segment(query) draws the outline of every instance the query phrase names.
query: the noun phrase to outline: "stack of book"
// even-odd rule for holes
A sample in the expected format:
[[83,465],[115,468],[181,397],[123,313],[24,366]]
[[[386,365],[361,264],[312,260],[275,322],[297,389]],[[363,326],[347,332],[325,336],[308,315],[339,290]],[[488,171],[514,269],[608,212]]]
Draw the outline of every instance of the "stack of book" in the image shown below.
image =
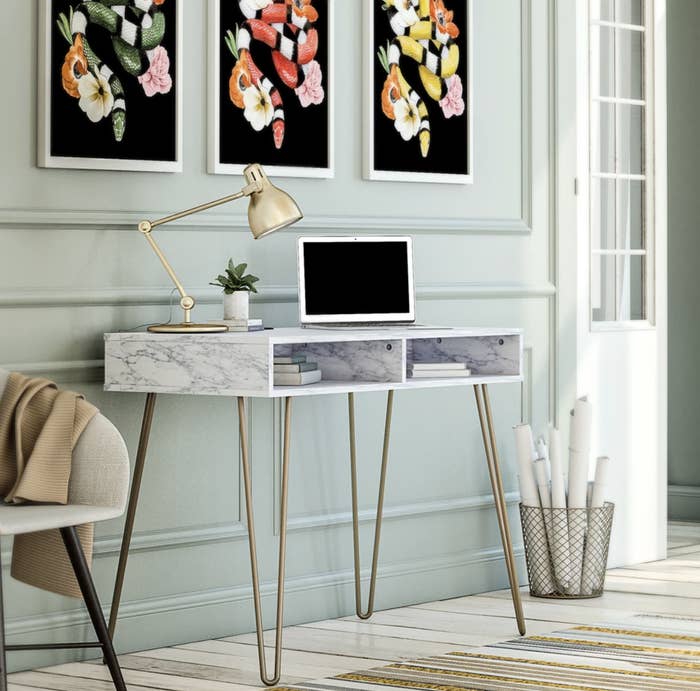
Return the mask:
[[231,319],[227,320],[213,320],[208,323],[216,325],[222,325],[227,326],[229,331],[234,332],[245,332],[262,331],[264,328],[262,319],[250,319],[244,320]]
[[408,376],[411,378],[463,378],[471,375],[471,371],[467,368],[466,363],[460,362],[422,362],[420,363],[409,363],[408,368]]
[[274,384],[277,386],[301,386],[320,382],[322,378],[322,373],[316,362],[308,362],[306,356],[302,355],[274,357]]

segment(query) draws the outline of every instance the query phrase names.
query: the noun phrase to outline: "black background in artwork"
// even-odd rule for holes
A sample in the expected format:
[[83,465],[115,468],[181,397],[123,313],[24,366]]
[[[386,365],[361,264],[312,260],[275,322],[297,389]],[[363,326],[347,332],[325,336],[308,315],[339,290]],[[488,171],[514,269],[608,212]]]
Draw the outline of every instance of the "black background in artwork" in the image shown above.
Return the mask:
[[457,40],[460,50],[460,64],[458,72],[462,79],[466,108],[463,115],[446,119],[439,104],[427,96],[419,76],[418,64],[410,58],[404,56],[400,64],[403,75],[424,101],[428,109],[431,128],[431,143],[427,158],[422,158],[418,136],[405,143],[394,126],[394,122],[384,115],[381,105],[381,94],[387,74],[376,56],[379,48],[395,38],[388,21],[387,14],[382,8],[383,0],[374,0],[374,37],[371,59],[374,66],[374,87],[372,96],[374,128],[374,169],[384,171],[416,172],[466,175],[469,171],[469,154],[468,115],[471,105],[468,101],[468,57],[467,42],[469,34],[467,20],[467,0],[447,0],[446,7],[454,12],[454,21],[461,30]]
[[286,129],[282,149],[275,149],[271,125],[256,133],[245,118],[243,110],[236,107],[231,101],[229,95],[229,80],[235,61],[224,40],[225,33],[229,29],[235,33],[235,25],[242,23],[245,19],[236,0],[220,0],[220,27],[218,40],[220,62],[219,107],[220,160],[222,164],[247,164],[255,161],[267,165],[324,168],[329,167],[329,139],[328,110],[333,86],[329,85],[328,48],[329,33],[328,0],[315,0],[313,6],[319,11],[319,17],[314,26],[319,32],[319,46],[316,58],[322,69],[325,98],[323,103],[303,108],[293,90],[282,83],[272,63],[272,51],[262,43],[253,41],[251,50],[254,62],[265,76],[279,89],[284,105]]
[[51,87],[50,121],[51,137],[50,151],[52,156],[160,161],[176,161],[177,90],[179,86],[176,81],[176,5],[179,0],[166,0],[160,7],[166,18],[166,33],[161,45],[167,50],[170,58],[170,73],[174,85],[168,94],[158,94],[148,98],[137,78],[127,73],[120,64],[112,47],[110,33],[96,25],[89,25],[86,34],[89,44],[98,57],[116,73],[124,87],[126,106],[126,129],[121,143],[114,139],[111,116],[93,124],[80,108],[78,100],[68,95],[62,87],[61,70],[69,45],[56,25],[60,12],[68,13],[71,5],[76,6],[75,0],[52,0],[50,17],[51,25],[50,77]]

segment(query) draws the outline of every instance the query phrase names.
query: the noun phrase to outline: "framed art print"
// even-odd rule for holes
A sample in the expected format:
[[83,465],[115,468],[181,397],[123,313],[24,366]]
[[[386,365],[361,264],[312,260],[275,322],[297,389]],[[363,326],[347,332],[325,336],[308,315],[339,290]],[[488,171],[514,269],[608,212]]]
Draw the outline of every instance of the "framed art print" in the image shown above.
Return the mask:
[[261,163],[271,175],[322,178],[333,178],[333,73],[332,68],[333,0],[210,0],[210,63],[209,172],[220,174],[240,174],[251,161]]
[[182,130],[181,37],[181,0],[124,0],[118,4],[110,0],[83,2],[76,0],[40,0],[39,24],[38,165],[42,167],[169,172],[181,171]]
[[366,36],[365,174],[369,180],[432,182],[467,184],[473,181],[472,158],[472,0],[364,0]]

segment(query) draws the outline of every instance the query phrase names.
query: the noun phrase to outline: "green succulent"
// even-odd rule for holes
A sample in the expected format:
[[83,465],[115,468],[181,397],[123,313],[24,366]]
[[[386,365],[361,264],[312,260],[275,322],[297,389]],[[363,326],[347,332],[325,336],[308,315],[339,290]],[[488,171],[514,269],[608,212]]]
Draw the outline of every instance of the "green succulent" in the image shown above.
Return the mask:
[[215,281],[209,284],[223,288],[224,293],[229,295],[240,291],[245,291],[254,293],[258,292],[254,284],[259,281],[259,278],[250,274],[245,274],[247,267],[247,263],[242,263],[236,266],[230,258],[224,274],[220,274]]

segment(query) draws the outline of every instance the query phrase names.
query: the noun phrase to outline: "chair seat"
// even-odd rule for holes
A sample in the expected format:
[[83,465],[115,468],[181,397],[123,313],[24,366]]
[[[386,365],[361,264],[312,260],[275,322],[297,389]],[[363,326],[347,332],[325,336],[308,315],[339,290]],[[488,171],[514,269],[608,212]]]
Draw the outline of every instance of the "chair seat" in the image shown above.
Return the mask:
[[87,505],[40,505],[32,504],[6,505],[0,504],[0,535],[16,535],[103,521],[118,517],[122,512],[120,508],[106,507]]

